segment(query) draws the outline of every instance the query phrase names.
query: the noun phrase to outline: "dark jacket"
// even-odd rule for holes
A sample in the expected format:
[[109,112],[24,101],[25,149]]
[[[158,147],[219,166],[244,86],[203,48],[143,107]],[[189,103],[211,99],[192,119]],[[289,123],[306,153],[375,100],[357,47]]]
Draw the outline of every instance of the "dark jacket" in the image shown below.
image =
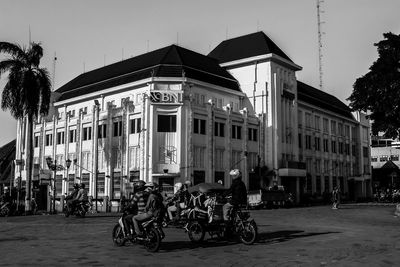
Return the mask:
[[243,204],[247,204],[247,190],[245,185],[241,179],[242,178],[237,178],[235,179],[234,179],[231,185],[231,186],[226,193],[226,195],[232,194],[232,197],[230,201],[230,204],[235,205]]

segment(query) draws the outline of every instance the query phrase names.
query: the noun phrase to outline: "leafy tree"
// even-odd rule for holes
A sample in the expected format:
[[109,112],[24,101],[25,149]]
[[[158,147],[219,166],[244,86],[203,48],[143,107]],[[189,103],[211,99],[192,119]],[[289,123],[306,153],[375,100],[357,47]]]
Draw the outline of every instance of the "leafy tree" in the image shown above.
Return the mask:
[[390,138],[395,138],[400,137],[400,36],[390,32],[383,34],[384,40],[374,44],[377,48],[379,56],[369,69],[368,73],[357,79],[353,86],[354,89],[349,99],[352,110],[358,110],[368,112],[369,117],[372,121],[372,132],[375,136],[380,132],[384,133],[385,137]]
[[[25,209],[30,211],[31,189],[33,158],[33,120],[40,114],[47,115],[49,109],[51,92],[51,83],[48,71],[46,69],[39,66],[43,54],[43,50],[40,44],[32,42],[28,48],[21,47],[17,44],[6,42],[0,42],[0,54],[4,54],[5,58],[0,63],[0,76],[6,73],[8,74],[7,81],[3,89],[1,103],[2,110],[9,110],[12,116],[16,119],[26,123],[27,127],[26,168],[26,190]],[[21,132],[19,136],[24,136],[25,132]]]

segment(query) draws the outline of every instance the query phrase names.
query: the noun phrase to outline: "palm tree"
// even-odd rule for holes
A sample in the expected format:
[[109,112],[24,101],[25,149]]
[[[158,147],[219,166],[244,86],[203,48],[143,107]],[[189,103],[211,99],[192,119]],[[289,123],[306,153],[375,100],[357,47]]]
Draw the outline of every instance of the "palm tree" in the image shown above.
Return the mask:
[[[22,47],[17,44],[6,42],[0,42],[0,54],[4,53],[6,57],[0,63],[0,78],[3,73],[8,73],[8,79],[3,89],[1,103],[1,107],[4,111],[9,110],[12,116],[23,123],[24,119],[27,126],[27,145],[26,150],[27,154],[26,161],[26,187],[25,210],[30,211],[32,171],[33,163],[33,121],[40,114],[44,116],[47,115],[50,106],[51,84],[49,73],[47,69],[39,67],[40,61],[43,55],[43,49],[40,44],[32,42],[28,48]],[[25,133],[21,132],[21,136]]]

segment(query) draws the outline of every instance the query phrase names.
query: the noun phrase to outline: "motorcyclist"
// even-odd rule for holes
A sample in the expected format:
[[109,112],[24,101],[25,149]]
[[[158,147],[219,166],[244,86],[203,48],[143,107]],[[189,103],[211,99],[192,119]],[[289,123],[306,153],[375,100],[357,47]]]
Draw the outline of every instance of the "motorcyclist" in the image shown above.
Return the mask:
[[238,206],[241,204],[246,204],[247,202],[247,190],[245,185],[241,178],[242,177],[241,173],[238,169],[234,169],[230,171],[230,175],[233,179],[232,183],[230,187],[225,194],[226,196],[230,194],[232,195],[231,199],[223,206],[223,216],[225,221],[229,221],[229,213],[233,208]]
[[73,187],[73,191],[68,195],[67,194],[66,199],[65,197],[67,207],[70,212],[73,212],[74,208],[74,201],[78,193],[79,189],[79,184],[77,183],[75,183]]
[[158,184],[151,182],[147,183],[146,182],[145,188],[146,187],[145,191],[149,193],[149,195],[145,208],[145,213],[140,214],[133,216],[133,221],[136,235],[138,236],[142,236],[143,235],[142,231],[142,223],[151,219],[154,217],[158,217],[161,215],[163,208],[162,196],[159,192]]
[[87,190],[85,188],[85,184],[83,183],[81,183],[79,187],[79,190],[73,202],[74,207],[75,207],[80,203],[84,203],[88,202],[88,197]]
[[[135,193],[132,198],[130,202],[127,206],[124,211],[127,215],[124,218],[125,229],[130,229],[130,227],[133,223],[133,216],[144,213],[145,211],[146,204],[147,202],[148,194],[145,190],[145,186],[146,182],[142,180],[138,181],[135,187]],[[127,234],[130,235],[130,233]]]

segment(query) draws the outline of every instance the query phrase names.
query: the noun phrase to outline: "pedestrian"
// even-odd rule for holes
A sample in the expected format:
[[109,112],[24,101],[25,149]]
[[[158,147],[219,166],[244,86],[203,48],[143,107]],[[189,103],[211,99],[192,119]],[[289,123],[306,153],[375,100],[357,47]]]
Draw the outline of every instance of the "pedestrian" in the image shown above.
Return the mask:
[[334,187],[333,191],[332,192],[332,203],[333,201],[332,209],[338,209],[338,208],[340,201],[340,195],[339,191],[337,187]]

